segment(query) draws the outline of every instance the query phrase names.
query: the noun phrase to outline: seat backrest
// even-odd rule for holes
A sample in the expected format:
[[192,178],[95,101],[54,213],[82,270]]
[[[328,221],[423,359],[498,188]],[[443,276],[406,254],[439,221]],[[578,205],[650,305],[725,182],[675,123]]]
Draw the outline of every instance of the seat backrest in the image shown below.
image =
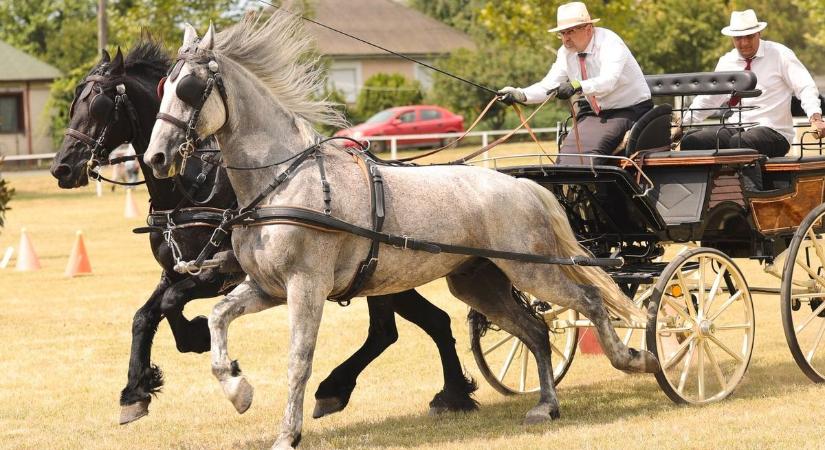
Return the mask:
[[731,72],[707,72],[672,74],[650,75],[644,76],[653,96],[686,96],[708,94],[730,94],[734,92],[741,97],[757,96],[761,93],[756,88],[756,75],[749,71],[735,71]]
[[668,104],[661,104],[656,106],[646,113],[635,123],[630,132],[625,150],[625,156],[629,156],[639,151],[655,149],[668,150],[671,143],[671,122],[672,106]]

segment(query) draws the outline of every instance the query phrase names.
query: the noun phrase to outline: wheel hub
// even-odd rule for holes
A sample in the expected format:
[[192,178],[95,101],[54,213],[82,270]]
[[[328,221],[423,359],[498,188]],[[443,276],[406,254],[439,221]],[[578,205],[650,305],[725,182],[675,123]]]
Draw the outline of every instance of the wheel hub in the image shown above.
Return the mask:
[[713,335],[715,331],[715,325],[709,320],[705,319],[698,323],[697,329],[699,336],[704,337],[708,337]]

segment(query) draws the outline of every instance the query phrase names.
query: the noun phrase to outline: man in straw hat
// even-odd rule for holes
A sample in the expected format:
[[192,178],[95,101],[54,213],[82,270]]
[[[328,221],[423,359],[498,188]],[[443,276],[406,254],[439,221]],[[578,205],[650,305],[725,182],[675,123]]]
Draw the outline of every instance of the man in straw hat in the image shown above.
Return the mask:
[[728,128],[712,127],[685,134],[681,146],[682,150],[714,149],[719,148],[752,148],[770,157],[784,156],[788,151],[795,136],[790,106],[791,97],[795,96],[801,100],[801,105],[820,137],[825,137],[825,123],[822,118],[818,90],[811,75],[795,55],[793,51],[781,44],[761,39],[761,33],[767,26],[767,22],[760,22],[752,8],[744,11],[734,11],[731,15],[730,25],[721,30],[722,34],[731,37],[735,48],[721,57],[715,71],[753,71],[757,77],[757,88],[763,92],[758,98],[732,98],[728,95],[708,95],[696,96],[689,109],[703,109],[686,113],[684,125],[702,121],[716,109],[728,101],[730,106],[754,106],[758,108],[741,110],[741,123],[747,124],[742,128]]
[[[639,65],[622,39],[611,30],[593,26],[601,19],[592,19],[583,2],[573,2],[559,6],[557,13],[557,27],[548,30],[558,35],[564,45],[558,49],[556,60],[543,80],[525,88],[505,87],[499,91],[503,103],[539,103],[548,98],[548,91],[558,88],[558,99],[566,100],[579,92],[585,97],[579,101],[580,108],[576,117],[578,132],[570,132],[560,147],[560,153],[573,154],[577,153],[611,155],[617,147],[625,134],[642,115],[653,107],[650,91]],[[558,162],[565,164],[590,164],[590,158],[560,156]],[[595,164],[604,162],[605,158],[596,158]]]

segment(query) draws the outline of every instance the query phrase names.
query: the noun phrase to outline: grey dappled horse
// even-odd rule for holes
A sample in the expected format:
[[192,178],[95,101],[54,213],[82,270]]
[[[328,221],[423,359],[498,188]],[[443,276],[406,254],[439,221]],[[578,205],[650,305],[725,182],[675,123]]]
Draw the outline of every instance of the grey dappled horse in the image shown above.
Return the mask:
[[[305,150],[320,139],[311,123],[341,123],[340,117],[328,102],[311,99],[324,82],[309,53],[311,42],[295,16],[277,10],[266,20],[251,17],[217,35],[212,26],[199,43],[193,29],[187,26],[183,44],[185,64],[176,82],[167,80],[160,112],[184,121],[197,116],[196,131],[200,136],[216,134],[226,164],[236,167],[260,167],[287,160]],[[212,337],[212,369],[233,405],[244,404],[252,395],[251,385],[233,366],[227,352],[227,327],[234,318],[287,302],[290,338],[287,405],[275,448],[291,448],[299,442],[302,425],[304,392],[310,373],[323,308],[328,297],[347,289],[372,241],[355,235],[304,226],[289,220],[235,228],[231,238],[239,263],[250,277],[216,306],[208,320]],[[657,360],[647,351],[638,352],[623,345],[610,324],[607,306],[629,317],[645,318],[601,268],[556,266],[442,253],[435,254],[382,245],[380,264],[359,295],[376,295],[409,289],[445,276],[453,294],[525,343],[537,360],[541,392],[538,404],[526,414],[527,424],[559,417],[559,406],[553,383],[547,328],[544,323],[509,295],[509,283],[544,300],[579,311],[594,322],[602,346],[615,368],[646,373],[658,370]],[[562,208],[551,193],[532,181],[513,178],[488,169],[463,166],[395,167],[380,167],[386,193],[385,232],[458,245],[544,255],[572,256],[585,253],[577,243]],[[327,182],[332,186],[331,215],[337,219],[370,228],[370,191],[364,174],[352,155],[327,142],[322,149]],[[260,205],[297,207],[317,211],[325,210],[318,165],[310,161],[295,168],[283,184],[267,196]],[[186,133],[171,121],[158,120],[144,159],[158,177],[173,175],[181,165],[179,149]],[[241,206],[249,205],[291,162],[274,167],[248,171],[228,171]],[[178,85],[205,84],[219,72],[225,88],[225,96],[213,88],[198,109],[185,88],[178,92]]]

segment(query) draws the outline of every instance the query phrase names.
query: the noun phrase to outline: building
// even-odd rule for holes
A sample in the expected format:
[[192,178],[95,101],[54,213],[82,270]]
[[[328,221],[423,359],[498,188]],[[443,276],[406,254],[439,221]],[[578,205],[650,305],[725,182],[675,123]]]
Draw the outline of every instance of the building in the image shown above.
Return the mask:
[[49,130],[50,118],[45,108],[49,95],[51,82],[62,75],[59,70],[19,50],[0,40],[0,115],[0,155],[15,155],[53,152],[53,148]]
[[[437,67],[437,58],[448,55],[459,48],[475,49],[475,45],[469,36],[413,9],[391,0],[313,0],[309,11],[318,22],[404,55]],[[334,86],[345,94],[348,102],[354,102],[365,80],[378,73],[397,74],[420,81],[426,89],[431,85],[432,70],[351,38],[308,22],[306,27],[315,38],[320,52],[330,63],[329,79]]]

